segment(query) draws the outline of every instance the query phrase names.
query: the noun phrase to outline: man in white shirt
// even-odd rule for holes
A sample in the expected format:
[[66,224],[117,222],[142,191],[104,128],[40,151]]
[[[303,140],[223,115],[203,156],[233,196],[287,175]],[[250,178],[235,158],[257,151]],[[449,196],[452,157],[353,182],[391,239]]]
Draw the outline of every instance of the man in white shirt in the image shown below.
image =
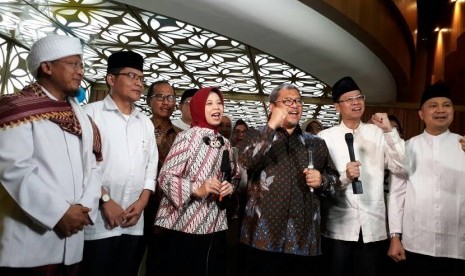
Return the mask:
[[153,124],[149,118],[136,109],[134,102],[139,100],[143,92],[143,59],[141,55],[130,51],[121,51],[113,54],[109,57],[106,81],[111,90],[104,100],[87,105],[85,109],[100,128],[103,142],[103,155],[105,159],[103,167],[102,195],[99,215],[94,225],[85,229],[85,243],[82,275],[136,275],[145,249],[145,244],[143,240],[143,230],[144,224],[143,211],[148,201],[150,194],[154,191],[158,158]]
[[[375,113],[371,119],[374,124],[366,124],[360,121],[365,109],[365,98],[355,81],[350,77],[344,77],[335,83],[332,89],[332,95],[335,108],[340,113],[341,119],[340,125],[321,131],[318,135],[325,140],[332,158],[340,174],[341,187],[332,198],[323,201],[322,234],[325,238],[322,243],[323,254],[329,262],[329,275],[354,275],[355,269],[363,276],[377,275],[381,268],[382,259],[385,255],[385,245],[382,241],[387,240],[383,182],[385,165],[391,172],[404,172],[405,154],[404,143],[390,123],[386,113]],[[353,136],[353,148],[356,161],[351,161],[345,137],[350,132]],[[362,183],[363,193],[355,194],[351,183],[359,179]]]
[[37,81],[27,86],[20,92],[10,95],[3,95],[0,100],[0,275],[77,275],[79,262],[82,258],[84,242],[84,226],[91,224],[97,217],[101,178],[97,162],[101,160],[100,136],[97,129],[75,99],[83,77],[82,48],[79,38],[57,35],[49,35],[35,42],[26,60],[29,71]]
[[178,108],[181,112],[181,118],[174,120],[172,123],[176,130],[178,132],[189,129],[192,122],[192,119],[190,111],[190,106],[189,104],[192,98],[197,91],[199,89],[188,89],[183,92]]
[[406,143],[406,152],[409,159],[409,164],[406,174],[393,176],[388,202],[389,225],[392,238],[388,255],[396,261],[407,260],[407,264],[412,275],[464,275],[465,271],[465,161],[464,137],[451,132],[448,129],[454,119],[454,110],[450,92],[448,87],[440,82],[426,88],[421,99],[419,114],[420,118],[425,124],[425,129],[423,133],[410,139]]

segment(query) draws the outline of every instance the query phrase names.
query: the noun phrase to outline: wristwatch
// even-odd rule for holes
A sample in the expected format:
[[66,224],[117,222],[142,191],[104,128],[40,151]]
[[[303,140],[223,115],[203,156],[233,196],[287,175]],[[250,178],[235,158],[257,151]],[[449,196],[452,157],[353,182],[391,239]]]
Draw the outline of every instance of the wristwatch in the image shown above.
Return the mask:
[[100,199],[100,202],[101,204],[109,202],[111,198],[109,194],[107,193],[106,193],[102,195]]
[[400,238],[401,237],[401,233],[390,233],[389,237],[392,239],[392,238],[396,237]]

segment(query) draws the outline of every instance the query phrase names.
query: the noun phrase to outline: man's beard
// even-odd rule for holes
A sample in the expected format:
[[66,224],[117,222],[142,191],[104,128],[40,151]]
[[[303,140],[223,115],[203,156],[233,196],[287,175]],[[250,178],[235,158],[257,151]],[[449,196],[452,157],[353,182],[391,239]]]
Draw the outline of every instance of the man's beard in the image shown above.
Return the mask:
[[67,93],[69,97],[76,97],[78,95],[79,91],[79,89],[76,90],[68,91],[68,93]]

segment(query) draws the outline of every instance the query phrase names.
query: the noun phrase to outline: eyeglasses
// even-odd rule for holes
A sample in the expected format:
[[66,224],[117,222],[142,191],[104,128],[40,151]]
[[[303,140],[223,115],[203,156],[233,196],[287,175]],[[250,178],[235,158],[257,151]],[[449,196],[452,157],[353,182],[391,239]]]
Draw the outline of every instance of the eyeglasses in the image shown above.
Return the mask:
[[344,100],[339,100],[338,102],[340,103],[345,102],[352,103],[361,101],[365,100],[365,95],[360,95],[356,96],[350,97]]
[[169,102],[174,102],[176,98],[175,95],[168,95],[160,94],[156,94],[154,95],[153,95],[149,98],[154,98],[158,101],[162,102],[166,99]]
[[84,72],[84,64],[81,62],[75,62],[60,60],[55,60],[51,62],[57,62],[69,65],[73,70],[77,71],[79,70],[83,70]]
[[131,80],[144,82],[145,79],[144,76],[142,76],[132,72],[127,72],[129,73],[115,73],[112,75],[124,75],[130,78]]
[[298,106],[302,106],[303,104],[303,103],[302,99],[298,98],[294,99],[290,98],[286,98],[282,100],[277,100],[274,102],[281,102],[286,106],[290,106],[294,103]]

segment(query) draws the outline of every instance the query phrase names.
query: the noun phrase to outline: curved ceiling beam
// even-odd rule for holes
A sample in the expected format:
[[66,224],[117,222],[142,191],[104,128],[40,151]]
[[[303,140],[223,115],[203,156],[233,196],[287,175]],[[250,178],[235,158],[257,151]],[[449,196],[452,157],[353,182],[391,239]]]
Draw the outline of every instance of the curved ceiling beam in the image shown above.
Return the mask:
[[396,84],[390,72],[383,62],[364,45],[354,37],[324,16],[299,1],[259,0],[237,0],[233,1],[221,0],[154,0],[150,1],[138,0],[122,0],[118,2],[125,3],[178,19],[224,35],[273,55],[305,71],[330,85],[343,76],[349,75],[353,77],[367,96],[370,102],[394,102],[396,97]]

